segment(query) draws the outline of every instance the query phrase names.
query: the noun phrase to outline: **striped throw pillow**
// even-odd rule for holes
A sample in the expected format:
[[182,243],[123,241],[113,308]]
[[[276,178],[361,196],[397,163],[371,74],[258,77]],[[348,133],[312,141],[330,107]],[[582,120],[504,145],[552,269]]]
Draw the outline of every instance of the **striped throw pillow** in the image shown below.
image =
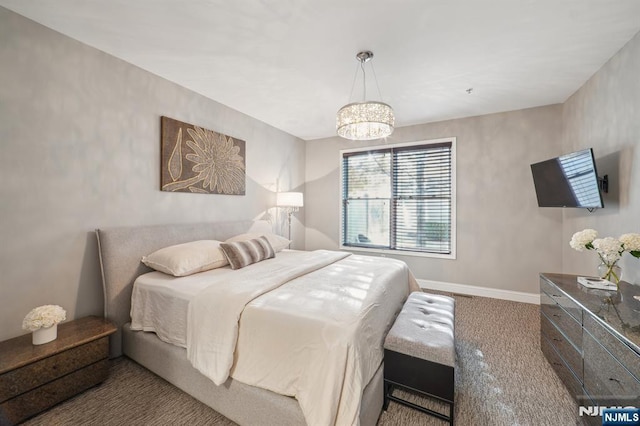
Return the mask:
[[224,243],[220,243],[220,248],[228,259],[232,269],[236,270],[261,261],[267,259],[275,257],[275,251],[265,236],[249,240]]

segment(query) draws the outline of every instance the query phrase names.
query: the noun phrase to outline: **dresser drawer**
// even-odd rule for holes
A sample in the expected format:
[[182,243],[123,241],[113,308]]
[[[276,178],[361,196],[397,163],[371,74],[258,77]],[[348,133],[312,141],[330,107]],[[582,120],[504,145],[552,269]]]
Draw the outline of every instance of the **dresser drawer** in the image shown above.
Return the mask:
[[541,296],[545,294],[550,297],[553,301],[559,305],[580,324],[582,324],[582,309],[572,300],[561,291],[544,279],[540,279]]
[[105,380],[108,376],[109,362],[107,358],[97,362],[28,392],[4,402],[0,404],[0,418],[5,419],[11,424],[16,424],[32,416]]
[[563,361],[550,342],[543,334],[541,337],[541,348],[547,360],[570,393],[571,395],[576,401],[581,402],[583,393],[582,384],[575,376]]
[[543,335],[547,338],[549,342],[556,350],[561,357],[580,381],[582,381],[583,375],[582,355],[566,338],[547,318],[545,314],[541,314],[541,330]]
[[596,318],[591,315],[585,315],[584,322],[585,329],[593,338],[599,342],[622,364],[628,369],[630,373],[634,375],[636,379],[640,380],[640,355],[634,350],[624,343],[601,324]]
[[104,337],[76,347],[6,373],[0,376],[0,402],[21,394],[86,366],[108,357],[109,347],[108,337]]
[[640,406],[640,382],[615,358],[588,333],[584,334],[584,386],[589,395],[600,405],[631,406]]
[[582,349],[582,325],[576,321],[575,317],[568,313],[550,296],[544,292],[541,292],[541,310],[554,325],[563,332],[576,348]]

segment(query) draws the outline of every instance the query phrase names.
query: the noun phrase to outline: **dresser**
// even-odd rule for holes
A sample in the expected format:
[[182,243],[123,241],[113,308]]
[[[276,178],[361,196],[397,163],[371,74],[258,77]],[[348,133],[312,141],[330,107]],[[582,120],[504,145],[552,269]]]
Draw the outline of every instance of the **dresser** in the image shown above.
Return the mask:
[[107,379],[109,364],[109,335],[116,331],[116,327],[106,319],[91,316],[63,323],[58,325],[58,336],[56,340],[42,345],[33,346],[30,333],[0,343],[0,426],[12,425],[20,422]]
[[[540,293],[541,349],[547,359],[578,404],[583,407],[635,406],[640,408],[640,301],[633,297],[640,296],[640,287],[622,281],[617,292],[586,288],[578,283],[575,275],[545,273],[540,275]],[[588,424],[601,425],[601,417],[583,413],[583,418]]]

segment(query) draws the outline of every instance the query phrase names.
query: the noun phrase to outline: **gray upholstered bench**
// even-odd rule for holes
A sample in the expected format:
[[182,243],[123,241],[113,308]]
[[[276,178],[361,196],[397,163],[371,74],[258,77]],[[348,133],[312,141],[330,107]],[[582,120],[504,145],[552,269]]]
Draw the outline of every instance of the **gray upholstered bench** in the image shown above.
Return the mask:
[[[432,415],[453,424],[454,404],[455,337],[454,322],[455,301],[452,297],[415,292],[409,296],[384,342],[384,409],[386,410],[391,400]],[[393,395],[394,386],[436,399],[449,405],[449,416],[429,409],[399,398]]]

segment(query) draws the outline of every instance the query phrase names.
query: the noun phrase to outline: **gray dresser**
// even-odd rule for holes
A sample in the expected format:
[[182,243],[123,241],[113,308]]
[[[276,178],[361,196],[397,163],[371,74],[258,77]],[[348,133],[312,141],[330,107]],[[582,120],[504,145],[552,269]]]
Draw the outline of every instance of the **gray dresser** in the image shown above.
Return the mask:
[[[640,287],[624,282],[620,283],[618,292],[590,289],[578,284],[576,275],[544,273],[540,275],[541,314],[541,348],[546,358],[580,406],[629,406],[640,407],[640,301],[633,296],[640,296]],[[601,416],[590,417],[585,414],[583,418],[587,423],[601,425]]]

